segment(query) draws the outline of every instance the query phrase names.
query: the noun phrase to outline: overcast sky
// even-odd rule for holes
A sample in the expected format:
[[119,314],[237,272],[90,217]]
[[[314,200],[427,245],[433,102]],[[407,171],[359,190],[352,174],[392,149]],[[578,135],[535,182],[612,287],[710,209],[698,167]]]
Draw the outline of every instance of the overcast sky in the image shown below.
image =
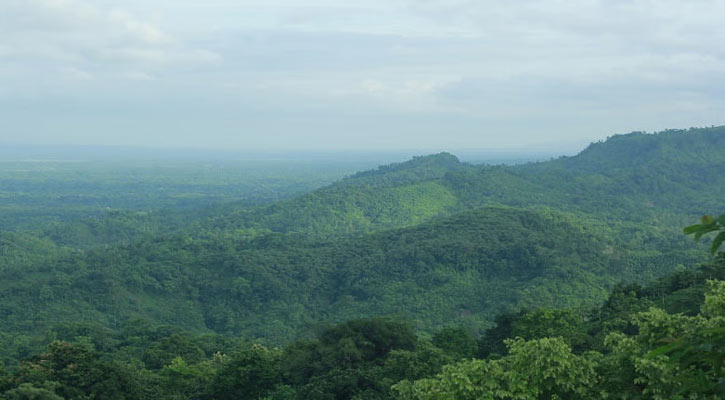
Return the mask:
[[615,133],[725,124],[725,1],[691,0],[514,1],[450,0],[305,0],[0,0],[0,143],[105,145],[242,149],[416,149],[439,150],[517,148],[571,149]]

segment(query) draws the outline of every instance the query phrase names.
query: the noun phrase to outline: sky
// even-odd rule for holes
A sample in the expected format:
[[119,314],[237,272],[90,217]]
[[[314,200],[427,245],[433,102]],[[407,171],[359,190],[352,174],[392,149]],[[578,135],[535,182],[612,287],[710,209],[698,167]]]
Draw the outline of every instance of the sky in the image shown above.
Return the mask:
[[0,144],[86,145],[243,150],[371,150],[416,149],[435,151],[463,149],[515,149],[570,150],[617,133],[725,124],[725,0],[540,0],[493,1],[479,0],[307,0],[0,0]]

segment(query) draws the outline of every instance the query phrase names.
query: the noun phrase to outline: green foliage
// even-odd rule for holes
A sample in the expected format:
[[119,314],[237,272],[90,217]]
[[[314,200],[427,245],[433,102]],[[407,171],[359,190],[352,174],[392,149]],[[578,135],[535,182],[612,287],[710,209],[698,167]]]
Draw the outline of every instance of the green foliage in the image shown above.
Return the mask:
[[707,302],[703,307],[703,314],[691,317],[678,314],[669,314],[655,307],[646,312],[635,314],[633,319],[640,332],[633,336],[626,336],[620,333],[612,333],[606,338],[606,343],[612,350],[604,370],[608,376],[607,382],[619,384],[606,387],[609,392],[622,392],[623,388],[621,384],[627,381],[634,386],[624,386],[628,391],[656,399],[691,398],[718,398],[724,394],[722,384],[723,353],[722,349],[725,344],[725,319],[719,316],[707,315],[708,304],[717,303],[723,301],[717,287],[725,287],[721,281],[706,295]]
[[[226,155],[191,156],[184,159],[155,154],[151,156],[110,154],[81,155],[71,160],[35,160],[35,154],[16,159],[5,157],[0,162],[0,230],[22,230],[49,237],[61,244],[79,247],[126,242],[145,235],[158,235],[184,227],[196,219],[242,207],[248,207],[280,200],[321,187],[356,171],[374,165],[372,161],[314,159],[305,161],[231,158]],[[56,159],[58,154],[48,157]]]
[[551,337],[560,337],[570,346],[574,349],[580,351],[587,346],[587,336],[584,325],[584,319],[582,315],[574,310],[569,310],[541,309],[536,311],[527,313],[515,321],[510,332],[512,337],[520,337],[524,339],[529,340]]
[[10,387],[10,376],[8,375],[6,370],[3,364],[0,364],[0,393],[2,393]]
[[164,395],[170,398],[187,399],[194,399],[203,398],[211,389],[213,380],[217,372],[219,365],[223,359],[219,357],[215,360],[208,360],[194,364],[189,364],[180,357],[176,357],[159,372],[160,383],[158,385]]
[[395,349],[413,350],[417,338],[409,325],[392,319],[380,318],[354,320],[328,329],[321,333],[319,340],[323,347],[322,353],[327,355],[328,362],[332,365],[343,366],[349,363],[354,363],[376,359]]
[[[131,320],[164,321],[195,332],[208,330],[268,338],[277,344],[301,336],[308,328],[308,321],[331,322],[373,315],[408,314],[430,332],[450,323],[464,325],[474,333],[486,328],[495,314],[508,306],[521,306],[532,302],[544,306],[591,304],[604,298],[607,288],[623,278],[637,279],[646,267],[629,267],[624,261],[645,262],[654,272],[663,267],[641,258],[606,253],[607,243],[616,243],[606,230],[585,225],[569,216],[557,213],[499,208],[485,208],[421,224],[416,227],[377,233],[369,236],[321,241],[298,236],[271,234],[244,240],[215,238],[201,239],[180,235],[143,240],[122,246],[74,252],[0,270],[0,290],[12,296],[0,305],[6,328],[15,332],[36,331],[41,325],[47,329],[59,323],[93,321],[114,329]],[[179,353],[154,361],[153,350],[148,350],[149,367],[161,368],[178,355],[189,361],[189,353]],[[88,336],[88,331],[65,337]]]
[[281,383],[280,371],[278,365],[281,352],[274,349],[269,349],[263,346],[255,345],[248,349],[236,353],[224,359],[218,374],[211,384],[211,391],[213,398],[222,400],[245,399],[260,399],[273,391],[276,385]]
[[558,338],[547,338],[529,341],[518,338],[507,342],[510,355],[496,360],[478,360],[466,361],[445,367],[442,373],[433,378],[420,380],[414,382],[404,381],[393,387],[400,399],[420,400],[433,399],[481,400],[486,399],[537,399],[544,398],[575,399],[596,397],[595,387],[599,379],[595,371],[597,364],[597,357],[590,355],[576,356],[564,341]]
[[[702,160],[709,160],[718,171],[720,129],[618,137],[574,157],[521,166],[474,166],[461,163],[448,153],[430,156],[358,174],[323,189],[278,202],[254,207],[230,206],[172,215],[157,212],[109,211],[106,216],[49,227],[42,238],[18,232],[0,234],[0,317],[5,334],[0,336],[2,358],[26,356],[39,348],[43,339],[38,333],[68,322],[94,322],[113,330],[136,318],[175,326],[192,331],[242,335],[278,344],[307,335],[311,326],[376,315],[406,315],[430,334],[449,324],[464,326],[476,335],[491,326],[497,314],[521,308],[587,307],[605,299],[610,288],[620,281],[645,282],[701,259],[701,254],[694,245],[683,242],[672,225],[687,219],[695,198],[718,198],[718,174],[707,188],[696,187],[698,180],[682,177],[703,169]],[[633,177],[615,152],[623,142],[647,156],[632,166],[673,181],[651,196],[648,177]],[[682,292],[665,306],[697,313],[693,297]],[[663,163],[679,168],[648,169],[649,163]],[[504,352],[503,341],[497,340],[489,351]],[[159,369],[172,360],[173,356],[153,363]],[[681,157],[671,149],[676,145],[685,147]]]
[[457,358],[471,358],[478,352],[478,345],[476,339],[470,331],[463,327],[447,327],[435,333],[432,339],[434,345]]
[[[96,353],[68,343],[55,341],[49,345],[47,351],[21,364],[15,378],[16,382],[20,384],[26,383],[38,388],[45,388],[52,387],[56,395],[66,399],[97,398],[143,399],[143,389],[135,371],[117,362],[104,360]],[[34,389],[30,386],[25,386],[20,392],[33,393]],[[39,396],[49,396],[48,392],[36,391]]]
[[316,191],[291,196],[330,181],[335,173],[318,170],[298,182],[276,169],[243,179],[239,170],[196,174],[187,166],[165,174],[145,165],[126,175],[100,168],[79,179],[80,170],[54,164],[59,173],[25,173],[23,162],[0,173],[0,356],[10,372],[0,372],[1,398],[93,399],[342,399],[715,398],[722,397],[725,255],[716,252],[725,238],[723,217],[706,217],[684,231],[699,240],[705,234],[716,232],[711,248],[716,257],[697,270],[691,267],[703,258],[698,244],[686,243],[677,228],[706,209],[718,211],[725,192],[725,127],[619,136],[592,145],[577,156],[518,166],[468,166],[446,152],[359,173]]
[[[296,342],[285,348],[282,358],[281,367],[286,381],[299,387],[300,398],[325,398],[329,396],[336,398],[351,398],[351,393],[361,393],[369,390],[375,392],[385,390],[374,383],[381,378],[376,373],[389,353],[396,351],[399,358],[402,351],[410,352],[415,349],[417,338],[409,325],[389,318],[374,318],[355,320],[329,328],[320,333],[316,340]],[[391,364],[387,368],[394,368]]]
[[694,238],[697,242],[703,235],[713,232],[717,232],[717,233],[711,244],[711,253],[714,255],[725,240],[725,213],[716,218],[706,215],[701,218],[701,223],[689,226],[684,228],[684,234],[694,234]]
[[200,361],[204,356],[203,351],[186,337],[178,334],[174,334],[164,338],[157,342],[144,352],[142,359],[147,368],[154,369],[159,369],[170,364],[175,359],[180,358],[186,361],[195,363]]
[[28,383],[24,383],[15,388],[4,393],[2,398],[8,400],[64,400],[63,397],[58,396],[51,390],[43,388],[37,388]]
[[[708,275],[725,275],[725,257],[694,271],[689,279],[683,280],[680,272],[646,286],[618,287],[602,307],[593,311],[542,309],[530,312],[512,313],[497,319],[507,329],[487,331],[504,337],[505,351],[491,358],[460,361],[461,348],[470,348],[470,332],[463,328],[444,328],[430,341],[417,337],[408,323],[389,318],[357,319],[322,330],[315,338],[298,341],[278,349],[238,342],[232,345],[209,335],[189,336],[168,328],[151,329],[136,321],[117,335],[90,326],[72,325],[57,331],[61,335],[88,334],[77,338],[78,344],[54,342],[45,351],[20,364],[18,369],[1,381],[0,398],[82,399],[101,398],[204,400],[221,399],[521,399],[639,398],[668,399],[691,398],[714,399],[722,397],[723,350],[725,346],[725,281],[708,280]],[[692,316],[671,313],[651,306],[650,296],[671,296],[686,289],[692,294],[694,289],[704,292],[700,299],[701,313]],[[211,346],[197,362],[188,362],[175,354],[200,340]],[[153,348],[164,359],[175,357],[159,370],[146,370],[141,360]],[[598,332],[617,327],[609,321],[627,319],[635,328],[629,333],[609,331],[604,339]],[[582,332],[587,332],[579,352],[573,350],[569,343]],[[560,336],[529,339],[511,336],[515,334]],[[88,348],[98,345],[106,349],[102,355]],[[117,361],[132,353],[129,365]]]
[[[656,293],[662,282],[646,288],[617,288],[607,304],[590,315],[599,317],[588,321],[590,339],[585,342],[585,351],[577,356],[562,337],[527,340],[512,337],[503,341],[510,347],[507,355],[481,360],[466,361],[444,367],[443,372],[432,378],[404,380],[393,386],[399,399],[493,399],[586,398],[717,399],[723,396],[722,380],[725,339],[725,281],[708,281],[706,286],[702,284],[712,272],[725,274],[725,260],[718,260],[715,266],[704,266],[689,282],[690,288],[669,286],[667,296],[693,287],[705,292],[700,314],[692,316],[668,313],[655,307],[642,311],[642,305],[652,304],[646,297],[648,292]],[[510,314],[499,320],[511,334],[515,326],[544,330],[548,329],[548,315],[554,310],[541,310],[534,313]],[[596,333],[610,325],[608,320],[627,318],[636,327],[630,334],[613,331],[604,339]],[[634,292],[635,296],[625,303],[621,303],[621,294]],[[598,346],[596,340],[603,340],[602,352],[588,350]],[[676,276],[662,279],[667,282],[680,282]],[[488,331],[500,335],[504,331]],[[542,325],[535,324],[533,320],[540,320]]]
[[[725,382],[723,378],[723,362],[725,358],[725,281],[708,281],[710,289],[705,297],[705,301],[702,307],[702,317],[696,321],[691,316],[689,321],[677,321],[681,326],[679,331],[672,327],[672,332],[666,335],[660,334],[660,341],[668,343],[651,351],[646,355],[653,359],[666,355],[670,363],[679,367],[673,378],[677,395],[689,395],[697,393],[725,396]],[[682,331],[682,326],[692,327],[697,329]],[[652,329],[648,325],[645,329]]]
[[456,354],[451,354],[427,341],[419,340],[415,350],[392,350],[386,357],[383,365],[379,370],[379,374],[386,387],[402,380],[415,380],[432,376],[440,372],[444,365],[451,364],[458,355]]

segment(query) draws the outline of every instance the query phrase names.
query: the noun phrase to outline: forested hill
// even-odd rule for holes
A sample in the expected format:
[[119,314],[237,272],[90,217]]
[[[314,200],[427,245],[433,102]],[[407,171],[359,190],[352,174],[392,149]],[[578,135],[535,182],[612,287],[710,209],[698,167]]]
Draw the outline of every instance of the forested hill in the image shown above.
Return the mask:
[[205,209],[156,211],[148,213],[115,211],[104,218],[82,219],[59,225],[51,225],[44,234],[58,243],[82,248],[128,241],[142,235],[150,236],[172,232],[181,232],[197,237],[209,237],[221,234],[234,237],[252,237],[272,232],[304,234],[330,238],[339,235],[355,235],[415,225],[433,218],[486,206],[505,206],[552,209],[594,217],[611,224],[635,223],[635,229],[668,229],[675,235],[678,227],[703,214],[725,212],[719,200],[725,197],[725,127],[662,132],[655,134],[634,133],[614,136],[602,142],[592,144],[576,156],[514,166],[496,165],[473,165],[461,162],[453,155],[445,153],[416,157],[411,160],[357,173],[323,188],[287,199],[256,206],[245,203],[229,203]]
[[199,223],[198,230],[239,231],[246,233],[269,232],[297,232],[327,236],[339,234],[365,233],[382,229],[411,226],[436,216],[449,214],[452,210],[459,210],[455,192],[445,186],[443,180],[449,172],[464,171],[474,167],[460,163],[455,156],[445,153],[419,157],[406,162],[379,167],[375,170],[358,173],[339,182],[313,192],[301,195],[292,199],[253,209],[243,208],[235,212],[218,215]]
[[461,163],[456,156],[449,153],[444,152],[442,153],[426,156],[418,156],[406,162],[392,164],[378,167],[377,169],[359,172],[349,177],[342,180],[341,185],[348,184],[362,186],[370,186],[381,187],[404,184],[411,184],[425,180],[438,179],[442,178],[449,172],[458,170],[467,169],[467,165]]
[[722,165],[725,161],[725,127],[683,130],[672,130],[654,134],[635,132],[623,135],[615,135],[604,141],[593,143],[575,157],[564,157],[558,161],[570,168],[584,169],[593,172],[598,172],[666,164],[695,164]]
[[[360,237],[324,241],[293,235],[270,234],[247,240],[201,239],[179,236],[139,241],[126,246],[106,247],[81,252],[59,249],[54,253],[44,244],[8,236],[0,245],[0,323],[4,331],[33,335],[64,322],[94,322],[113,329],[124,321],[140,319],[196,331],[210,330],[280,343],[307,334],[312,326],[373,315],[398,314],[414,320],[420,329],[430,330],[455,321],[480,332],[498,312],[523,307],[591,305],[604,299],[609,288],[621,280],[644,281],[671,271],[680,263],[691,265],[702,256],[702,250],[690,252],[690,242],[662,242],[650,237],[649,246],[632,245],[606,230],[569,215],[502,208],[486,208],[428,222],[417,226]],[[37,257],[26,260],[9,251],[20,246],[42,248]],[[3,344],[14,349],[13,341]]]
[[[321,189],[286,200],[250,208],[227,208],[195,222],[179,221],[172,232],[160,226],[164,220],[128,218],[123,213],[112,219],[98,221],[99,230],[62,241],[56,235],[68,235],[61,228],[44,237],[18,232],[0,233],[0,344],[14,359],[45,339],[44,332],[59,323],[94,322],[105,328],[116,328],[140,318],[154,325],[172,324],[187,330],[237,334],[279,343],[308,334],[321,324],[368,316],[399,313],[415,321],[417,327],[428,331],[453,322],[479,332],[489,326],[497,312],[529,306],[574,306],[602,301],[608,289],[620,281],[646,281],[680,268],[690,268],[705,258],[705,250],[683,236],[680,229],[699,214],[723,212],[721,201],[725,197],[724,128],[713,128],[617,136],[591,146],[577,156],[518,166],[473,166],[445,152],[360,173]],[[620,149],[645,154],[627,169]]]
[[711,210],[724,211],[721,200],[725,194],[725,126],[699,129],[672,130],[654,134],[635,133],[611,136],[607,141],[592,144],[575,157],[564,157],[544,163],[538,163],[517,167],[516,171],[530,180],[534,180],[559,192],[564,191],[571,201],[562,201],[590,213],[597,213],[603,205],[631,219],[644,214],[646,219],[663,211],[694,216],[712,212]]
[[679,226],[697,215],[721,210],[720,200],[725,196],[725,127],[673,130],[653,134],[635,133],[613,136],[603,142],[592,144],[576,156],[516,166],[477,166],[461,163],[452,155],[444,153],[423,157],[357,174],[325,188],[284,201],[254,209],[243,209],[215,216],[200,223],[196,229],[203,231],[234,231],[249,234],[260,232],[297,232],[320,235],[361,233],[398,227],[411,226],[434,217],[491,205],[526,207],[546,207],[601,216],[605,219],[632,220],[649,223],[658,221]]

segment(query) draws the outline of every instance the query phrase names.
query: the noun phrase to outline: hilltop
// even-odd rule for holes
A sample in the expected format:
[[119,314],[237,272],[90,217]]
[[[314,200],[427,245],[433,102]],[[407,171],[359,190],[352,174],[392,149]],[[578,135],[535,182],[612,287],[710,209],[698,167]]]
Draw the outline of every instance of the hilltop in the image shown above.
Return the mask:
[[326,187],[291,199],[254,209],[247,208],[215,216],[199,223],[198,230],[231,231],[294,232],[324,236],[372,232],[377,230],[411,226],[438,216],[443,216],[484,206],[546,207],[568,212],[572,211],[600,215],[616,215],[616,219],[650,223],[656,215],[664,215],[678,223],[691,220],[695,216],[721,209],[720,199],[725,195],[725,126],[650,134],[636,133],[613,136],[603,142],[592,144],[577,155],[542,162],[511,166],[472,165],[459,162],[455,156],[445,153],[415,158],[409,161],[358,173]]

